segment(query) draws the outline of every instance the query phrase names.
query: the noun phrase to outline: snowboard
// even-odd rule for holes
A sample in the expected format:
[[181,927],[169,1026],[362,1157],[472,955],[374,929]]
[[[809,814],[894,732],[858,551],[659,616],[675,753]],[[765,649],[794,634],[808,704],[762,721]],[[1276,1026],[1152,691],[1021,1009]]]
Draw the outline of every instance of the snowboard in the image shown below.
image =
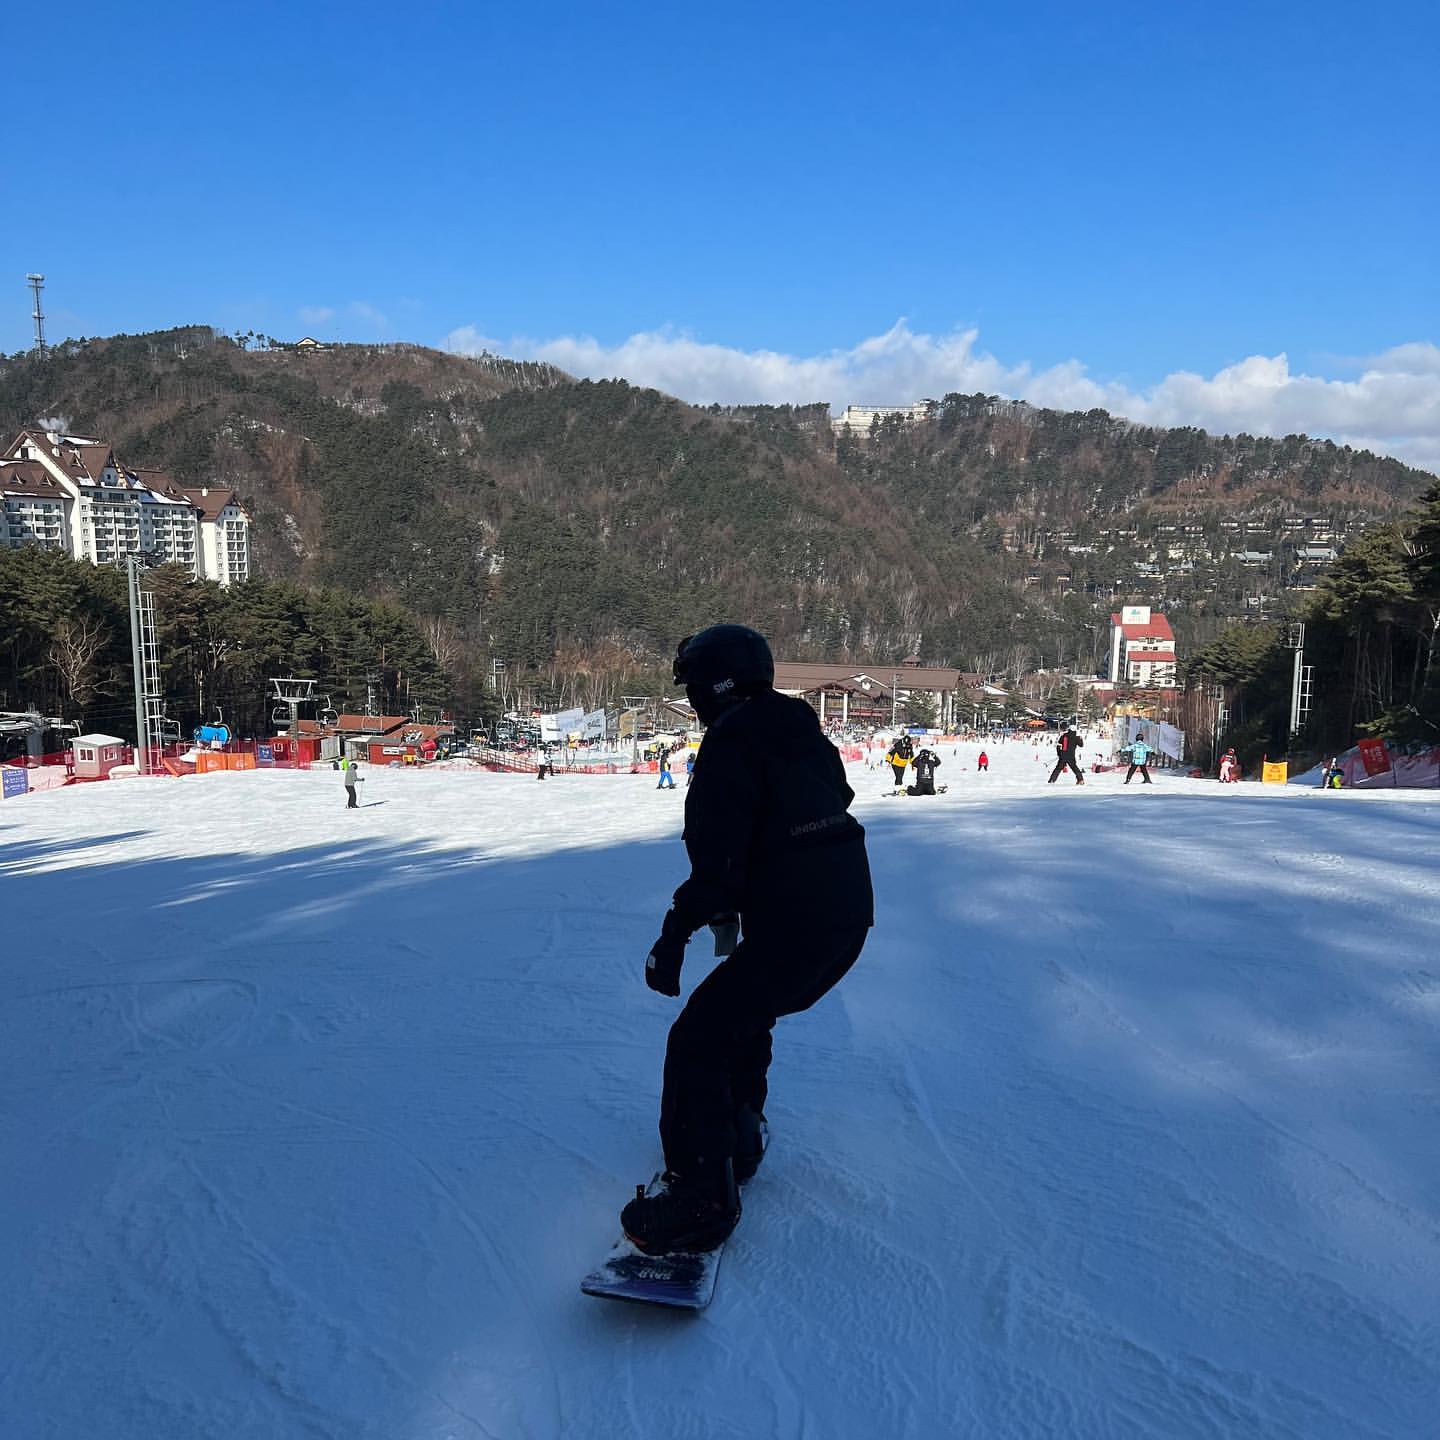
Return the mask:
[[[713,1298],[719,1266],[727,1242],[708,1252],[674,1252],[658,1255],[646,1255],[622,1234],[605,1260],[582,1280],[580,1289],[587,1295],[690,1311],[702,1311]],[[657,1173],[646,1193],[656,1193],[662,1180]]]
[[[691,1311],[703,1310],[713,1298],[720,1262],[728,1240],[710,1252],[674,1252],[662,1255],[646,1255],[622,1234],[604,1261],[580,1282],[584,1294]],[[770,1135],[769,1126],[761,1117],[759,1133],[761,1161],[768,1150]],[[657,1172],[646,1192],[655,1194],[663,1180]],[[739,1183],[743,1192],[753,1178],[753,1172]]]

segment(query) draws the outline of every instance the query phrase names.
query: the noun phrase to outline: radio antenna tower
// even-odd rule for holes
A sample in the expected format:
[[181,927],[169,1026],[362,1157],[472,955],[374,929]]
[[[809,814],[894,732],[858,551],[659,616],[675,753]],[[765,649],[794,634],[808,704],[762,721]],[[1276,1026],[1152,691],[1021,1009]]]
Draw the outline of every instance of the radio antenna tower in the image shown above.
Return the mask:
[[44,333],[44,319],[41,298],[41,292],[44,286],[44,274],[32,273],[26,277],[33,294],[33,316],[35,331],[36,347],[39,359],[43,361],[47,358],[47,350]]

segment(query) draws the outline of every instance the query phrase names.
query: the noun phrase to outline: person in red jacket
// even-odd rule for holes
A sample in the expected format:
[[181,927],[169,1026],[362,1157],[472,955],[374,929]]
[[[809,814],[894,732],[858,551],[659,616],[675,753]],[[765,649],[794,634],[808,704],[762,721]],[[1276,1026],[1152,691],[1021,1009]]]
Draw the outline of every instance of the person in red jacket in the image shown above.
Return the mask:
[[977,760],[977,770],[981,772],[987,772],[989,761],[987,752],[982,749]]

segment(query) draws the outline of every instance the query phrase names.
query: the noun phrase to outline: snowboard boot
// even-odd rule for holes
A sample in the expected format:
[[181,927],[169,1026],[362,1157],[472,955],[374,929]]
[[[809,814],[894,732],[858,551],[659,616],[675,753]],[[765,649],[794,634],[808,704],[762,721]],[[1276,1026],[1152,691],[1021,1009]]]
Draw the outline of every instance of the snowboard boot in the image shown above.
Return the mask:
[[654,1193],[647,1193],[645,1187],[637,1187],[637,1196],[622,1209],[621,1222],[626,1237],[643,1253],[655,1255],[677,1252],[702,1252],[716,1249],[728,1239],[740,1217],[741,1205],[729,1157],[718,1167],[697,1166],[690,1177],[666,1171]]
[[763,1159],[769,1140],[768,1125],[764,1115],[747,1105],[743,1105],[736,1113],[734,1121],[737,1139],[733,1165],[733,1172],[737,1186],[743,1186],[755,1175]]

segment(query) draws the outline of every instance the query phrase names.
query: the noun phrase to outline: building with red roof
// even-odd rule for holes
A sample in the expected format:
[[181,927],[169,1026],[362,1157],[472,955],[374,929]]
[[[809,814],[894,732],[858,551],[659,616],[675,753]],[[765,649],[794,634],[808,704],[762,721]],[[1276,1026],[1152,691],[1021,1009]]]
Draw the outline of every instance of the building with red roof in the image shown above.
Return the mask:
[[1110,657],[1109,680],[1148,689],[1177,688],[1175,637],[1167,619],[1147,606],[1126,606],[1111,616]]

